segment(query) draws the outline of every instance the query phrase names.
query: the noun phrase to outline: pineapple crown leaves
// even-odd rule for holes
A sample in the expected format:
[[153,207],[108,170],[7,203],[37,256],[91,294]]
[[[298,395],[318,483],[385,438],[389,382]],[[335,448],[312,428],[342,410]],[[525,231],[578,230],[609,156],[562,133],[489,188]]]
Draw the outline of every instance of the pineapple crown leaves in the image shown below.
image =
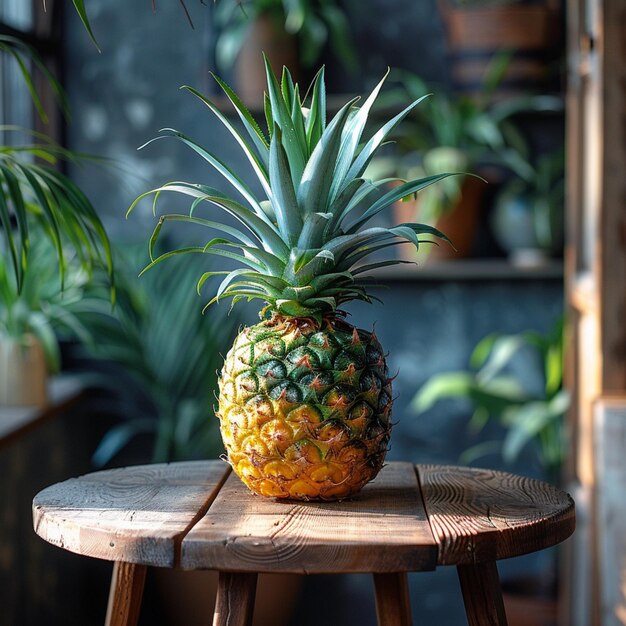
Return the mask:
[[[280,82],[265,58],[267,85],[264,110],[267,129],[263,130],[233,90],[217,76],[213,76],[233,106],[243,128],[236,128],[212,101],[191,87],[183,87],[204,103],[230,133],[241,148],[261,186],[266,198],[259,199],[244,180],[226,163],[183,133],[167,128],[148,143],[171,136],[186,144],[218,172],[237,193],[235,198],[204,184],[174,181],[140,195],[128,210],[127,216],[144,197],[153,196],[153,213],[163,192],[175,192],[191,198],[189,214],[162,214],[149,241],[150,261],[143,272],[172,256],[191,253],[208,254],[236,261],[242,268],[205,272],[198,281],[198,291],[210,277],[223,276],[210,304],[228,296],[232,301],[260,299],[268,303],[265,309],[285,315],[318,318],[353,299],[371,302],[367,280],[361,274],[403,261],[389,259],[363,264],[369,255],[406,241],[418,248],[425,234],[450,242],[446,236],[432,226],[407,222],[390,228],[366,226],[369,221],[396,201],[454,174],[444,173],[410,181],[394,179],[368,180],[363,177],[371,160],[400,122],[427,96],[415,100],[376,131],[368,140],[362,140],[369,114],[386,78],[386,74],[360,107],[358,97],[345,104],[327,125],[324,68],[319,70],[304,98],[285,67]],[[221,234],[201,246],[174,249],[155,257],[153,253],[164,223],[173,221],[189,222]],[[199,205],[206,203],[221,209],[240,223],[238,228],[195,215]],[[402,183],[389,191],[384,187],[391,180]]]

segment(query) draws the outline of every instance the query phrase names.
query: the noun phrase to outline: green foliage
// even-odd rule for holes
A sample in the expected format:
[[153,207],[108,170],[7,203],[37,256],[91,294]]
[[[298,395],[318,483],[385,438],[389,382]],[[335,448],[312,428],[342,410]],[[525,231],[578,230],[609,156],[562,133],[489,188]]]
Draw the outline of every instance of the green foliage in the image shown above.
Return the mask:
[[[79,162],[84,156],[65,149],[42,134],[11,126],[1,126],[2,133],[27,133],[34,139],[30,144],[14,146],[0,146],[0,244],[10,259],[17,295],[21,292],[29,261],[30,231],[36,225],[39,229],[39,235],[48,239],[56,250],[61,282],[65,274],[64,246],[74,250],[83,268],[90,271],[94,265],[103,262],[112,277],[112,267],[109,241],[100,220],[88,199],[70,180],[55,168],[61,160]],[[0,35],[0,52],[12,57],[18,65],[36,110],[43,123],[47,122],[47,116],[30,72],[31,64],[38,68],[49,84],[63,112],[68,113],[67,100],[61,86],[45,65],[35,50],[15,37]]]
[[[419,247],[422,234],[447,240],[446,236],[431,226],[407,222],[392,228],[366,227],[369,221],[400,198],[415,193],[452,175],[444,173],[408,181],[391,190],[384,190],[388,179],[374,180],[364,177],[365,170],[390,133],[424,98],[418,98],[382,126],[366,141],[362,141],[370,110],[384,82],[384,77],[361,107],[356,106],[358,98],[348,102],[327,125],[324,69],[319,71],[307,93],[306,105],[288,70],[284,69],[280,83],[266,60],[267,91],[266,114],[268,124],[267,135],[230,88],[217,79],[243,123],[243,132],[235,127],[208,98],[189,88],[231,133],[250,163],[266,198],[261,199],[241,177],[213,153],[176,130],[165,128],[157,139],[175,137],[191,148],[227,181],[244,203],[206,185],[175,181],[144,193],[130,206],[129,214],[143,197],[154,195],[153,210],[164,192],[176,192],[192,198],[189,215],[168,214],[161,216],[150,240],[150,268],[164,260],[182,254],[208,254],[234,260],[247,268],[223,272],[225,276],[210,304],[228,296],[235,303],[243,298],[264,300],[272,310],[288,314],[319,316],[353,299],[372,301],[366,290],[367,278],[358,277],[365,259],[373,253],[403,241]],[[185,220],[219,232],[221,237],[208,239],[207,244],[175,249],[155,257],[153,250],[167,222]],[[244,231],[196,216],[201,204],[220,208],[243,225]],[[201,276],[199,287],[215,272]],[[378,263],[371,263],[366,269],[374,269]]]
[[[60,161],[80,162],[85,156],[64,149],[42,134],[11,126],[1,126],[2,134],[28,135],[33,140],[23,145],[0,146],[0,250],[2,257],[0,264],[0,333],[19,339],[29,333],[34,333],[44,346],[49,366],[54,372],[58,367],[58,348],[52,327],[63,322],[81,337],[86,338],[85,331],[67,309],[80,294],[93,269],[105,266],[112,286],[113,268],[109,241],[99,217],[88,199],[77,186],[56,168]],[[48,119],[30,72],[32,66],[37,67],[48,82],[62,110],[67,113],[66,97],[60,85],[33,49],[14,37],[0,35],[0,52],[13,58],[19,68],[36,110],[44,123]],[[67,285],[68,294],[62,293]],[[113,285],[110,294],[114,298]]]
[[[60,369],[60,354],[57,335],[62,334],[87,344],[93,342],[93,337],[82,316],[83,307],[92,307],[94,303],[88,294],[89,274],[82,266],[77,254],[63,251],[63,264],[65,269],[64,284],[62,288],[56,263],[57,253],[50,240],[42,236],[37,227],[32,234],[33,244],[29,251],[29,262],[22,278],[22,289],[18,291],[15,276],[8,264],[8,256],[3,253],[0,257],[0,334],[20,342],[29,334],[36,336],[43,348],[49,371],[54,373]],[[100,300],[98,306],[110,308],[110,303]]]
[[35,50],[30,46],[14,36],[0,34],[0,52],[13,58],[17,65],[29,93],[38,116],[44,123],[48,123],[48,117],[34,83],[30,68],[31,64],[37,68],[48,83],[57,103],[65,115],[70,115],[66,96],[59,82],[49,70]]
[[[563,374],[563,325],[560,321],[551,332],[544,336],[532,331],[511,335],[493,334],[486,337],[477,345],[471,356],[468,371],[445,372],[434,376],[425,383],[413,399],[413,408],[420,413],[427,411],[438,401],[449,398],[466,398],[475,406],[471,424],[475,431],[482,429],[489,419],[497,419],[508,431],[501,446],[488,441],[465,452],[464,459],[468,462],[499,446],[505,460],[510,462],[515,460],[523,448],[532,442],[536,442],[540,462],[551,479],[558,481],[559,471],[566,454],[563,419],[570,401],[568,392],[562,388]],[[544,385],[541,393],[530,393],[518,378],[512,374],[509,366],[523,350],[531,350],[538,359]]]
[[138,250],[125,246],[125,253],[119,252],[117,264],[118,303],[114,311],[103,311],[101,306],[95,306],[84,317],[99,340],[87,347],[87,354],[99,362],[104,373],[95,380],[107,389],[108,408],[120,415],[121,422],[105,435],[94,456],[96,463],[103,466],[137,435],[146,434],[154,438],[153,461],[177,460],[215,456],[221,451],[220,437],[212,406],[215,400],[217,372],[236,332],[237,320],[216,310],[205,316],[201,315],[193,289],[195,280],[186,268],[182,269],[179,263],[167,264],[160,273],[150,273],[138,280],[132,269],[139,265]]
[[268,16],[287,33],[298,37],[300,58],[304,67],[310,68],[317,62],[325,45],[329,43],[336,56],[348,70],[356,69],[356,56],[352,42],[348,18],[335,0],[216,0],[215,21],[219,31],[216,49],[218,66],[224,71],[232,66],[255,19],[260,16]]
[[[312,67],[319,58],[324,47],[328,43],[337,57],[347,69],[354,71],[357,65],[357,60],[351,36],[349,22],[344,12],[335,0],[213,0],[216,5],[215,20],[221,31],[216,46],[218,64],[225,69],[232,65],[255,18],[261,15],[268,15],[284,28],[285,32],[295,35],[299,39],[301,60],[305,68]],[[93,44],[100,50],[88,16],[84,0],[72,0],[73,6]],[[191,27],[194,25],[185,0],[178,0],[182,10]],[[152,0],[152,10],[156,11],[156,0]],[[41,3],[45,8],[45,0]],[[205,4],[204,0],[200,0],[201,4]]]
[[[36,141],[28,145],[12,146],[0,146],[0,239],[4,253],[9,257],[11,269],[15,277],[15,287],[17,294],[21,292],[28,267],[32,228],[38,227],[38,236],[46,238],[53,246],[56,252],[61,284],[65,275],[65,263],[64,252],[68,247],[74,250],[83,268],[90,272],[95,265],[104,264],[112,280],[112,261],[109,241],[103,226],[95,210],[86,196],[71,180],[53,167],[61,159],[78,162],[82,155],[68,151],[42,135],[31,133]],[[0,127],[5,132],[21,130],[10,127]]]
[[[495,57],[489,67],[478,96],[459,95],[442,89],[434,89],[413,73],[401,71],[396,74],[400,87],[388,95],[386,104],[395,105],[408,95],[414,98],[421,94],[434,92],[407,122],[396,136],[397,144],[397,156],[378,165],[380,171],[408,177],[429,175],[439,171],[473,171],[485,165],[508,169],[523,180],[533,175],[529,161],[529,146],[512,118],[520,112],[561,110],[563,104],[559,98],[548,96],[526,96],[494,101],[493,95],[510,61],[510,54],[502,53]],[[420,219],[432,220],[446,213],[459,197],[462,177],[447,180],[423,194],[420,199]]]

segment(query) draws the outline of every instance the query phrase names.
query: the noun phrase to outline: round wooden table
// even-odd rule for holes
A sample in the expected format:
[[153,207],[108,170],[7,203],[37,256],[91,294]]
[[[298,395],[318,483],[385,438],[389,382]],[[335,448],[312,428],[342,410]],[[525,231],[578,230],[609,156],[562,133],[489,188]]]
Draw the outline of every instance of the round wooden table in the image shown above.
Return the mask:
[[115,562],[106,620],[107,626],[134,626],[138,618],[147,566],[193,569],[211,569],[220,571],[214,626],[243,626],[251,622],[258,572],[303,574],[365,572],[374,574],[378,621],[381,626],[404,626],[412,623],[406,572],[434,570],[437,566],[456,565],[470,626],[507,624],[495,561],[551,547],[571,535],[575,527],[574,503],[569,495],[545,483],[503,472],[461,467],[391,463],[355,497],[341,502],[300,502],[265,499],[251,494],[221,460],[139,466],[96,472],[48,487],[36,496],[33,503],[34,529],[43,539],[68,551]]

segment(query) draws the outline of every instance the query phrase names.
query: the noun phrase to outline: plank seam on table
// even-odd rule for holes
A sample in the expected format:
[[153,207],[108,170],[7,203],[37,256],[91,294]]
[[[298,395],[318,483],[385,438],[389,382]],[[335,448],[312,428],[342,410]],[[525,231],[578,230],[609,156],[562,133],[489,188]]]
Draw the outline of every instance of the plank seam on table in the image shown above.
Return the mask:
[[439,552],[440,550],[439,539],[435,533],[432,525],[430,519],[430,515],[428,509],[426,505],[426,500],[424,497],[419,470],[419,466],[415,463],[413,467],[416,477],[418,488],[419,493],[428,524],[429,530],[437,549],[437,561],[435,564],[435,570],[439,560]]
[[213,490],[208,496],[196,514],[184,529],[173,538],[174,548],[174,562],[173,567],[176,569],[180,568],[182,555],[182,544],[185,538],[198,523],[207,513],[219,494],[222,488],[232,471],[231,467],[228,465],[222,477]]
[[[491,536],[493,543],[493,559],[498,560],[522,555],[559,544],[573,534],[575,527],[575,503],[569,494],[553,486],[545,483],[551,488],[565,495],[568,505],[547,515],[543,515],[526,521],[524,528],[540,540],[541,547],[535,547],[529,550],[527,546],[512,554],[507,551],[504,555],[501,550],[502,537],[516,535],[522,528],[505,520],[493,519],[489,506],[483,517],[493,528],[489,531],[481,531],[480,535],[484,537]],[[479,564],[485,562],[484,558],[479,558],[477,554],[478,547],[473,534],[465,534],[462,541],[466,543],[466,551],[472,554],[471,560],[450,560],[448,552],[448,543],[450,538],[437,527],[435,521],[431,521],[428,499],[422,494],[424,506],[429,524],[439,547],[438,565]],[[416,469],[421,492],[423,487],[420,469],[435,467],[427,464],[421,466],[417,464]],[[526,477],[520,477],[538,483],[544,482]],[[481,471],[483,468],[462,468],[457,469],[467,469]],[[530,497],[533,495],[522,488],[523,492]],[[456,466],[440,466],[453,470]],[[509,473],[499,471],[495,473],[509,475]],[[551,530],[546,534],[545,529]],[[461,540],[460,536],[455,541]]]
[[[211,493],[218,492],[223,480],[231,471],[228,465],[218,461],[181,462],[182,470],[175,464],[154,464],[105,470],[70,479],[45,488],[33,498],[33,524],[36,533],[48,543],[81,555],[148,566],[174,567],[176,541],[189,528],[190,521],[198,519],[209,502]],[[165,504],[165,509],[140,505],[138,509],[134,501],[123,507],[127,514],[119,518],[94,515],[81,517],[82,506],[76,506],[76,486],[87,489],[82,495],[87,498],[87,510],[103,511],[100,504],[102,497],[111,499],[118,493],[108,493],[106,487],[117,483],[123,478],[118,486],[131,486],[135,497],[140,492],[149,497],[150,503],[160,501]],[[138,469],[143,474],[156,471],[160,479],[150,488],[133,477]],[[178,503],[182,517],[176,517],[170,525],[168,520],[158,516],[158,511],[177,513]],[[157,512],[157,519],[144,516],[138,527],[133,525],[135,513]],[[176,485],[181,482],[186,498],[178,502]],[[161,488],[169,490],[166,497],[160,496]]]
[[431,518],[426,498],[424,496],[419,464],[415,464],[414,469],[416,474],[419,491],[422,502],[430,530],[437,547],[437,562],[436,566],[439,565],[441,554],[441,538],[436,531],[436,529],[431,522]]
[[[311,573],[325,573],[336,572],[338,567],[350,572],[374,572],[419,571],[434,570],[437,563],[437,545],[426,517],[413,462],[397,464],[403,467],[401,485],[391,484],[388,476],[381,484],[388,506],[390,528],[404,530],[408,527],[412,537],[396,542],[388,542],[383,534],[371,541],[359,531],[359,526],[349,531],[357,534],[351,539],[342,537],[341,529],[342,517],[352,512],[355,516],[363,512],[365,522],[372,524],[372,518],[378,510],[376,500],[360,505],[358,499],[329,504],[331,515],[318,521],[337,524],[335,532],[298,536],[300,525],[317,528],[315,516],[324,516],[325,505],[317,503],[280,502],[252,496],[232,472],[204,518],[187,534],[182,543],[181,567],[185,569],[215,568],[215,563],[220,563],[220,571],[259,571]],[[400,510],[391,506],[395,492],[389,491],[401,486],[402,490],[396,494],[401,500]],[[239,512],[239,499],[245,496],[243,501],[249,505]],[[332,555],[332,561],[322,555]],[[402,529],[400,519],[405,520]],[[303,519],[294,519],[302,514]]]

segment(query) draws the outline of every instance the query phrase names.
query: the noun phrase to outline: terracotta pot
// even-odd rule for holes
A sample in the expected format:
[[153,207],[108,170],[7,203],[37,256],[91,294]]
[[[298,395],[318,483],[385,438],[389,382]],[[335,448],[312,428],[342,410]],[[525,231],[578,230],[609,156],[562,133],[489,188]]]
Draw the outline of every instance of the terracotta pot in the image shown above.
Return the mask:
[[[460,195],[454,206],[444,215],[438,218],[434,226],[445,234],[454,244],[456,251],[445,242],[441,242],[437,245],[426,244],[420,247],[420,251],[416,253],[414,247],[407,245],[398,246],[400,258],[413,261],[434,261],[451,260],[468,257],[471,253],[481,213],[482,202],[485,191],[485,183],[476,177],[466,177],[463,182]],[[415,201],[407,202],[397,202],[394,206],[395,219],[393,223],[412,222],[420,222],[419,195]],[[432,241],[437,238],[429,237]]]
[[263,95],[266,90],[265,70],[261,52],[265,53],[275,73],[280,77],[283,66],[288,67],[295,81],[300,78],[297,74],[298,66],[298,58],[297,43],[294,37],[284,31],[277,20],[268,15],[259,15],[252,24],[245,41],[237,57],[235,64],[235,75],[236,91],[246,105],[253,108],[262,109],[263,105]]
[[8,337],[0,337],[0,406],[33,406],[44,407],[47,402],[47,386],[48,374],[43,349],[39,341],[32,335],[28,335],[20,342]]
[[551,54],[560,38],[557,9],[549,2],[530,4],[518,4],[464,8],[456,7],[448,0],[439,0],[439,8],[445,25],[452,61],[453,81],[459,90],[467,92],[479,92],[488,65],[495,53],[501,50],[511,50],[512,57],[500,87],[499,92],[520,91],[543,87],[548,77],[548,70]]

